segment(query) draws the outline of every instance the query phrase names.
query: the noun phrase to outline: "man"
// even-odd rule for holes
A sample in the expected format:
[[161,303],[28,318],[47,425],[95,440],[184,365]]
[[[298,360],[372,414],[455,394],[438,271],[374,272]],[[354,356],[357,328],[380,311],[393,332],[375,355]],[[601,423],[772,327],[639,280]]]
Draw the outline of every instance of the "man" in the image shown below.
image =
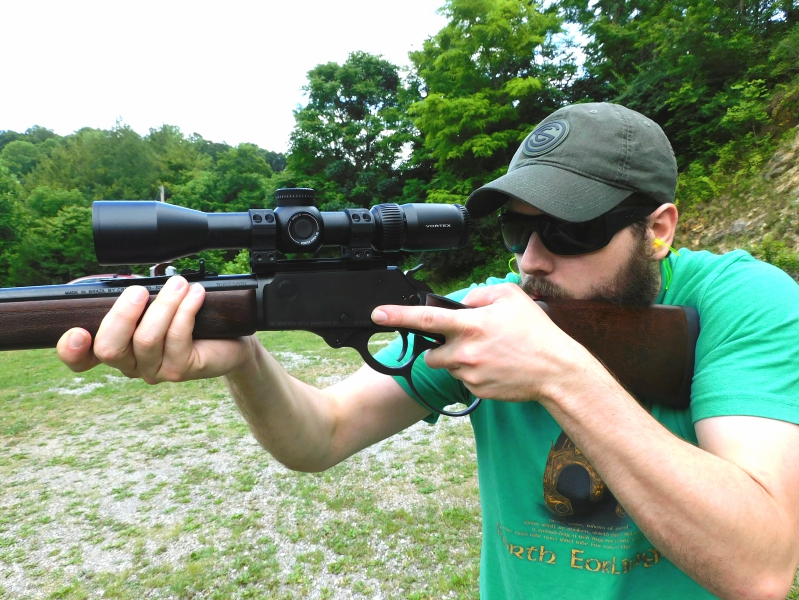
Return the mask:
[[[638,113],[610,103],[569,106],[552,114],[523,141],[506,175],[476,191],[467,202],[471,213],[478,218],[504,207],[501,219],[505,243],[515,253],[521,275],[455,295],[475,310],[455,311],[423,307],[378,306],[372,317],[379,324],[443,333],[447,343],[418,360],[413,379],[424,398],[441,406],[478,397],[488,399],[471,416],[476,437],[483,518],[481,597],[489,598],[769,598],[787,596],[799,559],[799,287],[783,273],[740,252],[723,256],[670,250],[678,218],[674,200],[676,165],[669,143],[658,126]],[[365,368],[330,388],[320,391],[287,375],[255,338],[223,341],[191,341],[192,321],[203,300],[203,289],[175,276],[142,318],[147,295],[142,288],[128,288],[101,326],[93,347],[86,331],[70,330],[59,343],[59,357],[76,372],[103,362],[150,383],[226,375],[234,399],[260,443],[289,468],[311,471],[323,470],[422,419],[435,420],[411,396],[404,383]],[[702,321],[690,410],[679,411],[632,398],[597,359],[556,327],[530,298],[568,296],[638,304],[654,302],[695,306]],[[385,362],[396,358],[397,349],[390,346],[380,356]]]

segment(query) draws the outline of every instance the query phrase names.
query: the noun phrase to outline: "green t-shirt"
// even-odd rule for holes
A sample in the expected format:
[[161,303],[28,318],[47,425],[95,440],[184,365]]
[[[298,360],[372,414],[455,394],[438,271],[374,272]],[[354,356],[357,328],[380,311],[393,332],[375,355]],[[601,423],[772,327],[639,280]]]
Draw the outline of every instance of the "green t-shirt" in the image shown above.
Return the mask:
[[[511,403],[485,400],[471,416],[476,442],[483,523],[480,593],[482,600],[617,598],[713,598],[657,551],[620,507],[597,474],[539,402]],[[666,289],[667,276],[657,300],[659,304],[693,306],[701,316],[690,408],[682,410],[644,403],[656,419],[676,435],[692,443],[697,443],[693,423],[703,418],[726,415],[749,415],[799,423],[799,286],[783,272],[739,250],[722,256],[683,250],[667,259],[673,273]],[[441,408],[458,402],[470,404],[474,396],[445,370],[433,370],[417,359],[413,373],[415,385],[426,401]],[[392,343],[377,356],[385,364],[395,363],[401,344]],[[485,285],[520,281],[511,273],[504,279],[489,279]],[[461,300],[469,290],[461,290],[450,297]],[[619,430],[607,434],[622,437],[626,432]],[[396,379],[412,395],[405,381]],[[658,455],[648,458],[657,466]]]

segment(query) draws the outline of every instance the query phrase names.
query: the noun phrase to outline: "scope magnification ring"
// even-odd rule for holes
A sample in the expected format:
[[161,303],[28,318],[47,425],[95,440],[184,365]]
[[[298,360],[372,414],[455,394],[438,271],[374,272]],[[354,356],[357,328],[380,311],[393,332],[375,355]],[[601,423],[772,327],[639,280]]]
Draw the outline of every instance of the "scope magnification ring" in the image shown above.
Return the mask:
[[321,233],[321,227],[319,222],[314,215],[308,212],[297,212],[290,217],[286,224],[286,230],[291,241],[299,246],[307,247],[316,243]]

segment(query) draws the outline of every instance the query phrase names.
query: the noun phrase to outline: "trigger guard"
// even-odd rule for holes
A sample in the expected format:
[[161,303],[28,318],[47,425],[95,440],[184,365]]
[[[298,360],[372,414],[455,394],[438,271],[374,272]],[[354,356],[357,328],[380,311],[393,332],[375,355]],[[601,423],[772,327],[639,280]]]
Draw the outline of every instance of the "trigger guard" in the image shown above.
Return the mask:
[[[400,376],[406,379],[410,377],[413,364],[416,358],[416,355],[396,367],[389,366],[385,365],[374,358],[369,351],[368,344],[369,340],[375,332],[367,330],[354,330],[343,339],[340,339],[336,347],[349,347],[354,349],[358,352],[365,363],[371,368],[379,373],[391,376]],[[400,358],[401,360],[407,353],[407,331],[404,340],[404,351]],[[416,345],[414,342],[414,353],[416,350]]]
[[359,353],[366,364],[375,371],[385,375],[402,377],[408,384],[410,388],[424,406],[432,412],[451,417],[462,417],[471,413],[481,404],[481,399],[477,398],[470,406],[460,412],[451,412],[439,409],[429,404],[416,389],[412,377],[412,369],[416,360],[424,351],[436,348],[443,344],[443,340],[428,339],[424,333],[405,330],[398,331],[403,338],[403,352],[399,359],[404,358],[407,353],[407,341],[409,333],[414,333],[414,340],[411,358],[397,367],[391,367],[379,362],[369,353],[368,342],[373,333],[367,330],[354,330],[342,340],[341,332],[334,336],[324,337],[332,347],[351,347]]
[[[366,364],[377,372],[391,376],[400,376],[409,381],[411,376],[413,365],[418,357],[427,350],[439,347],[441,342],[428,339],[420,333],[406,330],[397,330],[403,341],[403,348],[398,360],[403,362],[397,366],[388,366],[375,359],[369,351],[368,344],[369,340],[374,333],[367,330],[355,330],[338,344],[339,347],[343,346],[353,348],[359,353]],[[409,333],[414,333],[413,346],[409,348]],[[410,351],[411,356],[405,360]]]
[[414,362],[424,351],[440,347],[442,344],[437,341],[429,339],[420,334],[414,334],[413,355]]
[[400,336],[402,340],[402,349],[399,358],[401,360],[405,358],[409,349],[408,340],[408,333],[403,331],[404,332],[400,332]]

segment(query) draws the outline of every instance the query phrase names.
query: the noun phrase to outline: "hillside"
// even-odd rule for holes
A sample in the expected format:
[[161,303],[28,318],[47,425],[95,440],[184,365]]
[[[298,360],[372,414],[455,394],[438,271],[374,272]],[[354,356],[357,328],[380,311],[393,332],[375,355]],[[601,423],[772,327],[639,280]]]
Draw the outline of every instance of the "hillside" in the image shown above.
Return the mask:
[[731,190],[710,201],[697,204],[683,212],[677,240],[678,245],[695,250],[703,249],[719,252],[726,252],[738,248],[746,249],[759,258],[778,265],[799,281],[799,126],[795,126],[786,135],[759,173],[729,184]]

